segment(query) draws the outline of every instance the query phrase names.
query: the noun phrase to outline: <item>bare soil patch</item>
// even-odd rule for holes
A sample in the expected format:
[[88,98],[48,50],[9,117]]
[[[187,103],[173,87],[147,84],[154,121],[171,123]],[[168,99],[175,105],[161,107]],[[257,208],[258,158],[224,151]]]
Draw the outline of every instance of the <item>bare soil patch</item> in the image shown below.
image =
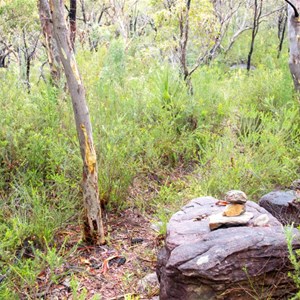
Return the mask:
[[[84,299],[92,299],[96,295],[101,297],[95,299],[113,300],[114,299],[150,299],[158,294],[158,290],[154,289],[145,291],[140,291],[138,282],[146,275],[155,272],[157,252],[161,244],[161,239],[155,231],[150,228],[151,224],[148,217],[141,214],[136,209],[129,209],[119,214],[111,213],[107,216],[107,221],[106,225],[107,233],[107,244],[103,246],[92,246],[80,244],[81,234],[79,226],[69,226],[64,230],[58,233],[56,241],[61,248],[67,236],[67,241],[65,244],[65,253],[69,252],[62,266],[54,271],[49,268],[42,271],[39,277],[39,293],[35,296],[45,299],[73,299],[80,296]],[[54,272],[58,279],[54,282],[51,278]],[[77,286],[75,289],[71,282],[77,280]]]

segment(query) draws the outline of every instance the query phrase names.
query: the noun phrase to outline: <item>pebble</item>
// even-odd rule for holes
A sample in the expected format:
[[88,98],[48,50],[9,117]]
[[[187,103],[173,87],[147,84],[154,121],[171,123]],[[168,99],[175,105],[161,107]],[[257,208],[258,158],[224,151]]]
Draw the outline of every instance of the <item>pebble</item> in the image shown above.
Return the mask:
[[237,204],[242,204],[246,203],[247,199],[247,195],[243,192],[238,190],[231,190],[226,193],[225,196],[224,200],[230,203]]

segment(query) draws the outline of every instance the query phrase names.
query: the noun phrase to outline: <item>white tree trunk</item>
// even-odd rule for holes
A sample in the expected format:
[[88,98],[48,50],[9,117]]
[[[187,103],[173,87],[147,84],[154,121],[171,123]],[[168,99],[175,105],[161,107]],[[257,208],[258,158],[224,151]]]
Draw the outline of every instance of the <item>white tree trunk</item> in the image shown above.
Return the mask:
[[290,53],[289,64],[290,70],[294,83],[296,91],[300,92],[300,21],[298,12],[300,11],[300,0],[295,0],[291,2],[293,3],[289,3],[288,12],[288,29],[289,49]]
[[76,126],[83,163],[83,196],[85,213],[84,218],[84,225],[83,236],[84,240],[97,244],[102,244],[105,242],[98,188],[98,172],[96,154],[93,144],[92,129],[89,112],[86,102],[85,91],[82,80],[80,76],[72,47],[69,34],[65,20],[64,11],[63,0],[50,0],[54,33],[67,80],[68,87],[71,95]]

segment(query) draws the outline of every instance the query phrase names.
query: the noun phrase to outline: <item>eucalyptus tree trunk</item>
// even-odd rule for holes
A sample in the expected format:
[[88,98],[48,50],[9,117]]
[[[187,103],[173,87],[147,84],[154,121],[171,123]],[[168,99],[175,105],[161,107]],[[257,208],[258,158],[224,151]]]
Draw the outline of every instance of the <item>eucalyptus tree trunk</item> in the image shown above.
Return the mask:
[[44,36],[45,42],[45,46],[47,53],[48,65],[49,63],[51,77],[53,85],[58,86],[60,80],[61,72],[59,54],[57,53],[57,49],[55,41],[53,38],[53,25],[51,21],[51,14],[49,5],[48,0],[39,0],[38,4],[39,14],[42,30]]
[[82,80],[79,73],[65,19],[64,12],[64,5],[63,0],[50,0],[50,5],[52,13],[52,19],[55,37],[58,47],[62,64],[63,64],[68,86],[71,96],[76,126],[80,147],[81,154],[83,162],[83,180],[82,184],[83,188],[84,214],[83,236],[84,240],[95,244],[102,244],[105,242],[98,188],[98,170],[95,150],[93,144],[92,129],[89,112],[86,101],[85,92]]
[[296,91],[300,92],[300,21],[299,17],[300,5],[300,0],[294,0],[293,3],[286,1],[289,5],[288,12],[288,28],[289,48],[290,52],[289,65],[291,74],[294,82],[294,86]]
[[70,0],[70,10],[69,15],[70,33],[70,39],[73,51],[75,50],[75,46],[76,30],[76,13],[77,9],[76,2],[78,0]]

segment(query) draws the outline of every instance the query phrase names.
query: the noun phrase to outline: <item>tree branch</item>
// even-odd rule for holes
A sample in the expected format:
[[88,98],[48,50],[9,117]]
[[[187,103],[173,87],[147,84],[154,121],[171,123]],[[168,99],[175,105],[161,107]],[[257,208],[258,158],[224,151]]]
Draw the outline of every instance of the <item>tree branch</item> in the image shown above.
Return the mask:
[[295,16],[293,17],[298,18],[299,16],[299,14],[296,8],[290,1],[286,0],[284,1],[286,2],[291,6],[294,11]]

